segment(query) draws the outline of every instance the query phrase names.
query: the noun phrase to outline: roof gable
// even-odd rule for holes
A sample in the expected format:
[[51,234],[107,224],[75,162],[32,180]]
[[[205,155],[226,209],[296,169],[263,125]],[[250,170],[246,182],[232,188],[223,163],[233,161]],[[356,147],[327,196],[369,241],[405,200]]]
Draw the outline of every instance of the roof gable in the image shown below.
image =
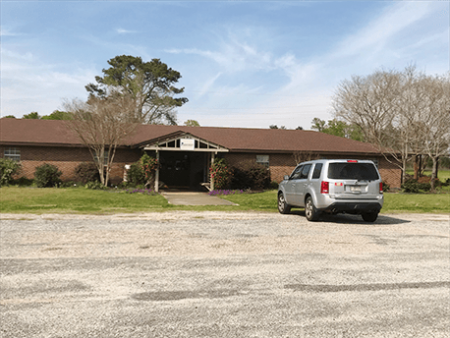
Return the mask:
[[200,138],[196,137],[189,133],[180,130],[176,132],[156,139],[149,140],[141,145],[145,150],[153,150],[182,151],[194,151],[217,152],[228,152],[229,150],[219,145]]

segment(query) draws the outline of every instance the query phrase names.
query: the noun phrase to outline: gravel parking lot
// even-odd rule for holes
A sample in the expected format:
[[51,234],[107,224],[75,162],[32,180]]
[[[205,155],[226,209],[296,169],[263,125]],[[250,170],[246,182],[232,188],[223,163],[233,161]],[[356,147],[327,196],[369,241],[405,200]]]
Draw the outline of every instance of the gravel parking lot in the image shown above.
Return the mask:
[[381,215],[375,224],[363,222],[359,216],[341,215],[325,218],[319,222],[307,222],[303,213],[285,215],[262,213],[177,212],[103,216],[46,215],[1,215],[0,257],[1,261],[1,337],[59,337],[64,338],[94,337],[98,338],[123,337],[432,337],[450,337],[450,220],[448,215],[416,214]]

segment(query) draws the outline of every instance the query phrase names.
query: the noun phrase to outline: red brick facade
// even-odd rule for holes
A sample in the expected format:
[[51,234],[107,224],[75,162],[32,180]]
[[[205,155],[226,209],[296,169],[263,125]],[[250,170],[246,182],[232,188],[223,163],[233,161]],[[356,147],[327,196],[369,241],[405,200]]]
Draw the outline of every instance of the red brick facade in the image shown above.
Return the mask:
[[[165,160],[166,168],[162,167],[160,174],[162,178],[171,180],[178,185],[190,185],[205,181],[208,176],[208,155],[215,149],[219,150],[217,156],[225,156],[233,166],[246,161],[260,161],[269,167],[272,181],[280,182],[284,175],[290,174],[297,163],[316,158],[348,158],[376,160],[383,180],[393,188],[400,187],[401,169],[385,160],[377,148],[370,144],[313,131],[240,128],[198,127],[151,125],[140,125],[133,134],[122,141],[123,147],[117,151],[111,173],[111,183],[120,182],[124,176],[124,166],[135,162],[142,156],[142,149],[152,150],[161,149],[161,165]],[[21,160],[23,169],[19,175],[32,179],[37,167],[45,163],[54,164],[63,172],[62,180],[76,180],[74,170],[81,162],[93,162],[92,157],[77,134],[67,125],[67,121],[49,120],[14,119],[2,118],[0,122],[0,157],[5,157],[5,148],[12,148],[7,150],[7,155],[12,158]],[[195,152],[183,152],[180,146],[176,146],[183,138],[196,139]],[[182,163],[182,172],[176,167]],[[226,149],[230,152],[219,152]],[[169,170],[175,170],[171,175]]]
[[[16,178],[21,177],[25,177],[33,180],[35,169],[45,163],[51,164],[57,166],[62,173],[61,179],[64,181],[77,181],[74,170],[81,162],[93,162],[93,159],[88,149],[79,147],[54,147],[32,146],[16,146],[15,148],[20,151],[20,156],[22,168]],[[112,183],[118,183],[123,180],[124,172],[124,165],[134,163],[140,158],[142,151],[138,149],[134,150],[130,149],[118,149],[115,156],[110,175]],[[10,147],[0,146],[1,157],[4,157],[4,149]]]
[[[389,162],[382,156],[377,157],[369,156],[351,156],[335,155],[305,154],[308,158],[301,159],[302,158],[301,154],[269,154],[269,167],[271,175],[271,180],[280,183],[285,175],[290,175],[295,168],[298,160],[300,159],[306,161],[307,160],[317,158],[327,158],[340,159],[348,158],[372,160],[377,161],[380,174],[384,182],[388,184],[392,188],[400,188],[401,182],[401,171],[398,166]],[[256,161],[256,154],[252,153],[228,153],[224,156],[232,166],[237,166],[240,162],[251,161]]]
[[[63,172],[62,181],[77,181],[74,170],[81,162],[93,162],[92,157],[87,148],[77,147],[54,147],[32,146],[17,146],[16,149],[20,150],[22,170],[17,177],[25,177],[30,179],[34,179],[34,173],[37,167],[45,163],[52,164],[56,166]],[[296,165],[297,161],[301,156],[290,153],[276,153],[266,154],[262,153],[259,155],[269,155],[269,167],[271,175],[271,181],[282,182],[284,175],[290,175]],[[142,150],[138,149],[118,149],[115,156],[111,171],[111,183],[118,183],[122,181],[124,176],[124,165],[136,162],[142,154]],[[351,156],[351,158],[377,160],[382,179],[393,188],[399,188],[401,183],[401,171],[396,165],[389,162],[382,156],[378,157]],[[230,164],[234,166],[246,161],[256,161],[256,153],[235,153],[231,152],[224,155]],[[308,154],[309,157],[316,158],[348,158],[348,156],[339,155],[335,156],[331,154],[327,155],[312,154]],[[5,146],[0,146],[0,156],[3,157]]]

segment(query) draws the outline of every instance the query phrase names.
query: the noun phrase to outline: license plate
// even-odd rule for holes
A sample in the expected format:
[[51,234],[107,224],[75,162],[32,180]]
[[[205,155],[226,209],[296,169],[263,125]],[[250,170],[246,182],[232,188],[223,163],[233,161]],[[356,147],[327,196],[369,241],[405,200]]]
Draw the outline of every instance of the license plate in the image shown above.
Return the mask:
[[362,192],[361,191],[361,187],[357,186],[351,186],[350,188],[351,192],[358,193]]

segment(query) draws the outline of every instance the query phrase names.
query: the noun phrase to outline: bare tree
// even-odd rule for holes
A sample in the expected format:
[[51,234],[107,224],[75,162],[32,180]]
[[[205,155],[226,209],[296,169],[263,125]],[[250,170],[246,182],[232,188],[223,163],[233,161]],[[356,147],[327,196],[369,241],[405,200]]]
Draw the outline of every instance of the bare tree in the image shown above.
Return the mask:
[[447,156],[450,151],[450,73],[445,76],[439,77],[429,77],[423,80],[422,85],[426,94],[426,105],[425,114],[422,114],[421,128],[420,132],[421,140],[420,144],[422,152],[427,155],[432,159],[433,165],[431,181],[431,187],[433,191],[437,177],[438,160],[440,156]]
[[333,104],[335,117],[359,126],[363,132],[365,140],[377,146],[387,159],[399,166],[402,170],[404,180],[406,173],[406,165],[412,154],[420,154],[424,127],[423,121],[427,115],[427,108],[426,91],[423,84],[427,76],[416,71],[415,67],[407,67],[403,72],[393,71],[379,71],[366,77],[353,77],[351,81],[345,81],[339,86],[333,99]]
[[115,91],[111,91],[103,97],[91,97],[87,103],[80,100],[74,100],[65,103],[65,108],[73,114],[72,118],[68,123],[69,128],[75,131],[82,141],[88,148],[94,160],[100,175],[101,183],[106,186],[108,185],[112,164],[115,156],[116,150],[123,140],[135,130],[136,126],[133,122],[134,120],[135,104],[134,100],[131,96]]
[[320,158],[319,154],[311,152],[304,152],[298,151],[293,153],[293,157],[296,164],[303,162],[319,159]]

